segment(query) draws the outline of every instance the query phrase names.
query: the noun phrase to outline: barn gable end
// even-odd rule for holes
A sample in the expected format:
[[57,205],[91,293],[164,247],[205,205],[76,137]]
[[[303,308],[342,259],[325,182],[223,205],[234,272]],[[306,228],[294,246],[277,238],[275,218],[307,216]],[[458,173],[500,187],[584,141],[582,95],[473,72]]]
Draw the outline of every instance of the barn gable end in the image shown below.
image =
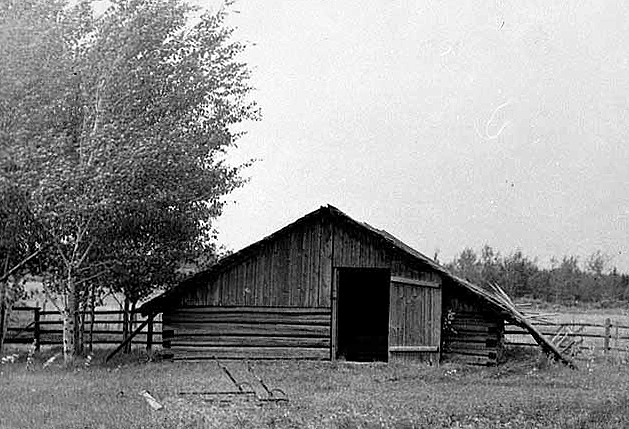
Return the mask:
[[417,360],[436,363],[443,358],[458,358],[470,363],[495,364],[502,351],[504,318],[510,314],[499,297],[455,277],[433,261],[383,231],[356,221],[334,207],[327,206],[309,214],[264,239],[221,260],[211,268],[188,279],[180,285],[143,305],[140,310],[145,314],[163,313],[163,335],[165,348],[169,348],[176,359],[226,358],[273,359],[302,359]]

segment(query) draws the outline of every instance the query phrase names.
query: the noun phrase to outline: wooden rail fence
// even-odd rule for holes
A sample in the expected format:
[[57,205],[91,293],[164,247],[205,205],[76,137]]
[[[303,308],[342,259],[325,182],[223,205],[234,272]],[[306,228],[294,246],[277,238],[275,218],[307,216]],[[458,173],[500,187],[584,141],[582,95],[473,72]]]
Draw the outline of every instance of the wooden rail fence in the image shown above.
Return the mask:
[[[606,354],[612,352],[629,353],[629,326],[607,318],[603,323],[578,322],[548,322],[536,321],[533,325],[551,340],[566,339],[574,339],[570,343],[573,350],[602,352]],[[62,345],[63,320],[59,311],[44,311],[39,307],[13,307],[7,329],[5,344],[34,344],[38,351],[42,345]],[[83,321],[83,340],[85,344],[114,346],[121,343],[129,333],[146,320],[137,313],[128,333],[123,328],[124,310],[96,310],[93,321],[89,312],[79,314]],[[144,346],[149,350],[162,344],[162,323],[160,315],[142,329],[132,342],[135,346]],[[537,347],[536,343],[527,331],[519,327],[507,324],[505,327],[506,345]]]
[[[33,344],[38,351],[42,345],[62,345],[63,327],[63,319],[59,311],[44,311],[38,307],[13,307],[9,320],[5,342],[7,344]],[[85,345],[91,344],[95,346],[102,345],[113,345],[120,344],[125,338],[131,332],[146,319],[137,313],[128,333],[123,329],[124,311],[120,310],[96,310],[92,321],[90,312],[81,312],[80,317],[83,322],[82,336]],[[156,346],[161,346],[161,317],[152,321],[132,340],[132,344],[145,346],[149,350]]]
[[[573,351],[601,351],[605,354],[615,351],[629,353],[629,326],[608,318],[602,323],[580,322],[535,322],[534,326],[543,334],[556,343],[561,340],[564,344],[568,344]],[[527,346],[537,346],[528,332],[514,325],[505,325],[506,345]]]

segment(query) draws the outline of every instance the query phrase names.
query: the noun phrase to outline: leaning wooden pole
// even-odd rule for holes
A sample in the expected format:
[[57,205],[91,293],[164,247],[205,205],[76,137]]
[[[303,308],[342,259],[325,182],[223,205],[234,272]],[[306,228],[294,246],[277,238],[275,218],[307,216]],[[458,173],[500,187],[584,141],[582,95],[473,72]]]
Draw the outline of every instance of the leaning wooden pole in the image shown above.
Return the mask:
[[490,284],[502,299],[504,305],[512,312],[513,322],[528,330],[531,335],[545,352],[553,356],[557,360],[565,364],[573,369],[577,369],[576,365],[572,360],[568,358],[550,341],[519,312],[509,297],[499,285],[495,284]]
[[2,353],[7,329],[6,324],[7,314],[5,294],[5,289],[8,285],[0,283],[0,353]]
[[106,357],[105,362],[107,362],[121,350],[129,343],[130,343],[133,338],[155,317],[155,314],[152,314],[147,317],[147,319],[130,335],[114,350]]

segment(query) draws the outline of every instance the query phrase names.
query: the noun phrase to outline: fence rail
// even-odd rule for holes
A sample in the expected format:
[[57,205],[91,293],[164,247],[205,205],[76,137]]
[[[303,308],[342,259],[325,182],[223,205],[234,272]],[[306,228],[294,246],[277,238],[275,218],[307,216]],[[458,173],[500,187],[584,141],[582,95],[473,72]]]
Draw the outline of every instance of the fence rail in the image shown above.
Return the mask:
[[[608,318],[603,323],[534,321],[534,325],[540,332],[551,340],[558,336],[576,340],[575,349],[582,350],[600,350],[607,353],[614,351],[629,353],[629,325],[620,323]],[[12,308],[5,340],[6,344],[34,344],[37,350],[43,345],[62,345],[63,327],[63,319],[59,311],[42,311],[40,307],[21,306]],[[123,327],[124,321],[124,310],[96,310],[92,321],[90,312],[81,312],[80,317],[83,322],[82,336],[85,344],[100,345],[122,344],[126,336],[147,319],[138,314],[134,314],[134,320],[126,332]],[[149,350],[155,346],[162,346],[162,328],[161,317],[158,316],[138,333],[132,342],[137,346],[144,346]],[[523,346],[538,346],[527,330],[514,325],[505,325],[506,345]]]
[[[33,344],[38,351],[42,345],[63,345],[63,317],[58,311],[43,311],[38,307],[31,307],[21,306],[12,308],[11,315],[7,328],[5,343],[10,344]],[[123,310],[95,310],[93,315],[89,312],[80,312],[79,316],[83,323],[81,333],[84,344],[95,345],[109,345],[122,343],[127,336],[146,319],[139,314],[133,314],[133,320],[129,325],[129,329],[125,331],[124,326],[125,315]],[[161,318],[157,317],[153,320],[134,337],[132,344],[144,346],[150,351],[152,347],[161,345]]]
[[[533,324],[540,332],[551,340],[568,339],[573,351],[591,350],[601,351],[606,354],[612,351],[629,353],[629,326],[608,318],[602,323],[574,322],[534,322]],[[525,346],[537,346],[535,342],[527,331],[514,325],[505,325],[506,345]]]

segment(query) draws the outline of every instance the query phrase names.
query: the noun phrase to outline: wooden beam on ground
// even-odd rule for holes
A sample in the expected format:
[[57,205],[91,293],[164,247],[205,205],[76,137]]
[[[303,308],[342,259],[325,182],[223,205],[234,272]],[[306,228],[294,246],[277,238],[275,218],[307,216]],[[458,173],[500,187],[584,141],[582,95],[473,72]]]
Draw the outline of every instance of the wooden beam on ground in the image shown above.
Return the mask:
[[147,318],[134,332],[129,336],[113,351],[106,357],[105,362],[107,362],[128,344],[142,329],[152,321],[156,314],[150,314]]

